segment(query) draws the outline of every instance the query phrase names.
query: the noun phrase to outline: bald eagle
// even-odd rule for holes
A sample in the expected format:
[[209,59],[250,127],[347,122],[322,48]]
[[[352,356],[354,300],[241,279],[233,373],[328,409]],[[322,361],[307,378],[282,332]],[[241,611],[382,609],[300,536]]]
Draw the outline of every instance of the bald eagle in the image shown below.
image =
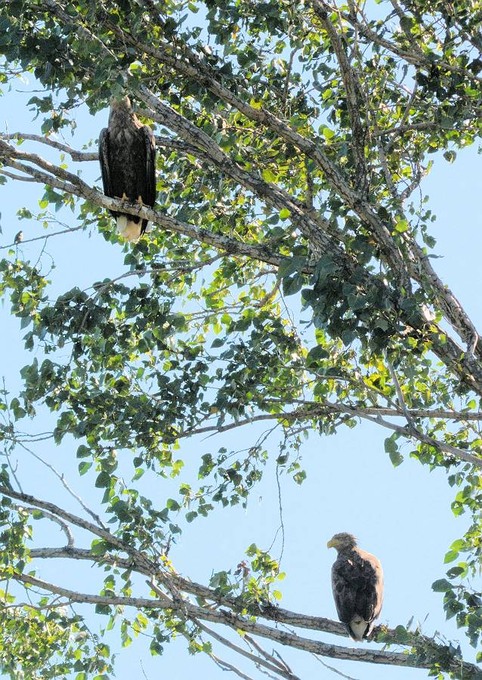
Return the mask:
[[[118,100],[112,100],[108,126],[101,131],[99,139],[99,155],[104,192],[106,196],[153,207],[156,195],[155,170],[155,139],[153,133],[149,127],[141,124],[131,108],[131,103],[128,97]],[[111,209],[112,216],[116,218],[118,232],[125,240],[135,241],[146,231],[148,220]]]
[[380,615],[383,599],[383,573],[380,561],[373,555],[359,548],[353,535],[346,533],[338,533],[327,543],[327,547],[332,547],[337,550],[338,556],[332,567],[332,585],[334,598],[339,619],[345,625],[350,636],[355,640],[360,641],[369,637],[373,629],[376,618]]

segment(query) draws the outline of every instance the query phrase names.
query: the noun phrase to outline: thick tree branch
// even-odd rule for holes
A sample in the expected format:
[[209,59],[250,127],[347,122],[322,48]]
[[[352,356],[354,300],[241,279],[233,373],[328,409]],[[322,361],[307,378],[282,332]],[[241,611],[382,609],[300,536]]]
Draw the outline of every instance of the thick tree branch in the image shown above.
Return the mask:
[[249,652],[238,645],[233,643],[225,637],[220,635],[214,630],[206,626],[197,619],[193,619],[198,627],[204,632],[211,637],[222,644],[229,649],[251,661],[255,666],[260,667],[287,680],[300,680],[299,678],[291,673],[285,671],[275,664],[273,659],[269,661]]
[[[423,668],[432,668],[432,659],[420,658],[415,654],[403,654],[379,650],[342,647],[307,638],[263,624],[222,609],[207,609],[182,599],[180,615],[194,621],[200,620],[223,625],[238,631],[242,631],[291,647],[315,654],[332,658],[406,667]],[[14,573],[12,577],[18,582],[64,598],[70,603],[79,603],[109,606],[133,607],[138,610],[147,610],[166,609],[177,611],[178,605],[166,595],[158,593],[158,599],[117,596],[101,596],[74,591],[26,574]],[[452,656],[448,669],[458,678],[465,680],[480,680],[482,674],[479,668]]]
[[[89,560],[100,564],[109,563],[144,574],[150,578],[160,579],[164,587],[175,596],[157,594],[161,599],[113,597],[107,597],[80,593],[22,574],[15,574],[14,578],[20,582],[43,589],[66,598],[71,602],[83,602],[92,604],[121,605],[150,609],[163,608],[175,609],[181,591],[231,609],[246,607],[242,599],[222,597],[214,590],[182,578],[173,572],[159,569],[159,564],[130,546],[125,544],[106,530],[64,510],[52,503],[0,486],[0,493],[30,506],[35,507],[104,539],[111,546],[129,556],[124,557],[107,553],[101,556],[93,556],[90,551],[73,547],[33,549],[30,554],[33,559],[50,558],[63,558]],[[431,664],[428,659],[421,663],[416,656],[363,650],[349,650],[300,637],[294,634],[283,632],[260,623],[248,620],[232,611],[217,610],[194,605],[182,598],[182,613],[192,618],[219,623],[307,651],[325,656],[379,663],[428,668]],[[345,635],[344,627],[335,622],[318,617],[308,617],[268,605],[260,605],[257,615],[280,623]],[[465,664],[457,659],[458,667],[470,674],[459,677],[478,678],[479,669],[471,664]],[[418,645],[426,641],[415,633],[409,644]],[[397,635],[384,630],[382,634],[387,642],[393,634],[393,642],[397,642]],[[435,645],[438,652],[445,648]]]
[[346,94],[346,100],[350,118],[352,131],[352,150],[355,161],[356,189],[366,198],[370,183],[368,169],[365,156],[365,145],[368,134],[367,122],[362,122],[362,115],[366,115],[368,111],[368,106],[355,69],[351,66],[342,38],[343,34],[340,27],[336,28],[328,16],[329,6],[322,0],[313,0],[313,8],[329,38],[339,65]]
[[[250,245],[211,231],[193,226],[143,206],[137,206],[107,197],[102,193],[92,188],[76,175],[54,165],[35,154],[26,153],[14,148],[0,139],[0,154],[4,159],[4,163],[35,178],[39,183],[46,184],[72,195],[87,199],[100,206],[144,217],[166,229],[181,233],[196,241],[210,245],[229,253],[248,257],[279,266],[284,258],[275,255],[268,245],[264,246]],[[426,330],[427,324],[422,312],[418,317],[411,313],[408,323],[427,337],[433,343],[433,350],[446,365],[475,391],[482,395],[482,368],[471,353],[463,352],[453,340],[433,324]],[[356,266],[332,241],[318,240],[318,245],[325,244],[330,248],[330,253],[343,263],[349,272]],[[369,289],[374,285],[381,286],[380,281],[372,281],[368,273],[361,282]],[[387,289],[386,299],[393,298],[392,293]],[[312,224],[313,231],[320,232],[316,225]],[[466,333],[473,332],[472,324]],[[183,124],[181,119],[178,124]]]
[[[315,144],[293,131],[280,120],[263,110],[243,105],[238,100],[236,108],[250,119],[266,125],[288,142],[293,144],[319,165],[341,197],[368,227],[372,229],[380,247],[385,254],[388,265],[396,273],[400,287],[408,293],[411,289],[407,268],[408,263],[395,244],[391,233],[393,225],[385,225],[360,192],[351,190],[343,177],[320,151],[322,142]],[[423,250],[412,238],[407,243],[413,261],[409,267],[410,274],[420,285],[433,287],[436,298],[451,324],[472,351],[479,337],[472,323],[455,296],[441,281],[433,269]],[[160,101],[145,87],[140,90],[141,97],[151,110],[158,111],[161,116],[161,121],[182,137],[188,136],[187,141],[193,141],[212,154],[213,159],[224,156],[226,164],[232,162],[227,158],[208,136]],[[294,214],[300,222],[301,229],[305,225],[306,235],[320,253],[327,249],[332,250],[326,242],[319,243],[321,236],[318,230],[310,227],[298,206],[286,205],[288,209],[296,207]],[[213,86],[217,82],[212,74],[208,79],[208,85],[212,92],[221,96],[218,89]],[[323,3],[319,0],[314,0],[316,4],[321,6],[322,12],[326,14]],[[230,103],[226,97],[227,91],[222,87],[223,101]],[[198,72],[196,77],[201,79],[204,73]],[[197,66],[201,68],[196,57]]]
[[314,211],[310,211],[310,216],[306,215],[306,206],[273,183],[265,182],[262,178],[244,170],[227,156],[212,138],[160,100],[149,91],[147,87],[142,87],[140,93],[141,98],[149,108],[153,119],[171,129],[185,141],[206,154],[212,162],[231,178],[252,190],[257,196],[279,210],[286,209],[290,210],[290,218],[294,225],[298,226],[308,240],[314,252],[319,256],[324,253],[331,252],[342,261],[346,261],[347,257],[343,250],[329,235],[331,229],[324,218]]
[[[196,57],[196,63],[199,70],[190,75],[200,81],[224,101],[232,105],[251,120],[268,127],[285,141],[301,151],[318,165],[325,174],[332,186],[349,206],[376,235],[379,246],[385,254],[388,265],[396,275],[400,287],[408,292],[411,287],[406,274],[402,256],[395,245],[388,228],[381,221],[371,206],[363,199],[359,193],[351,188],[343,174],[321,150],[323,146],[323,140],[312,141],[299,134],[278,118],[262,108],[255,108],[233,97],[232,93],[221,86],[213,75],[208,75],[206,67],[201,67]],[[169,120],[166,124],[182,136],[186,129],[187,121],[158,100],[144,85],[139,91],[139,95],[151,110],[160,112],[162,122]],[[212,147],[212,140],[192,125],[196,131],[197,136],[203,136],[201,147],[207,150]],[[184,70],[185,62],[178,61],[174,62],[180,70]],[[158,52],[158,58],[162,63],[164,52]],[[318,236],[313,240],[313,245],[317,246]],[[311,237],[316,236],[316,232],[311,233]]]
[[[268,604],[261,605],[251,613],[259,618],[275,622],[281,625],[328,633],[347,638],[348,634],[344,625],[336,621],[322,617],[303,614]],[[101,557],[93,555],[91,551],[86,549],[63,547],[65,548],[42,548],[32,549],[29,556],[33,559],[68,559],[85,560],[102,565],[111,564],[119,568],[134,570],[141,574],[149,576],[148,570],[131,559],[122,558],[117,555],[106,554]],[[190,595],[205,602],[207,607],[212,603],[238,613],[246,610],[246,604],[242,597],[231,597],[220,595],[216,590],[184,578],[176,573],[171,571],[169,577],[177,590]],[[405,631],[403,644],[399,640],[399,636],[396,629],[389,629],[384,626],[377,626],[374,631],[374,640],[390,644],[406,646],[415,648],[422,647],[437,649],[440,653],[445,649],[445,645],[437,645],[433,639],[419,632]]]
[[[77,197],[87,199],[100,206],[112,210],[119,210],[134,215],[139,215],[168,230],[181,233],[198,242],[213,246],[227,253],[246,256],[272,264],[279,265],[284,258],[278,257],[272,254],[268,246],[255,246],[182,222],[165,214],[157,212],[144,206],[140,207],[105,196],[102,192],[92,188],[77,176],[53,165],[35,154],[20,152],[0,140],[0,158],[3,154],[6,164],[32,177],[38,182],[55,188]],[[42,171],[28,164],[33,163],[42,169]]]
[[[196,67],[189,67],[184,60],[173,60],[169,65],[178,70],[185,71],[184,75],[188,75],[199,80],[215,94],[252,120],[265,125],[281,136],[286,141],[291,143],[319,165],[339,194],[356,214],[373,230],[379,244],[386,256],[388,264],[397,275],[400,286],[408,292],[411,288],[406,271],[406,262],[401,252],[395,247],[390,228],[383,224],[377,214],[359,192],[350,189],[347,182],[336,168],[320,150],[322,146],[321,140],[316,144],[290,129],[285,123],[263,109],[256,109],[233,97],[232,93],[220,85],[212,71],[200,63],[197,57],[188,50],[190,58],[195,61]],[[454,295],[442,282],[433,269],[423,249],[411,238],[408,244],[413,260],[409,273],[422,286],[431,285],[435,292],[436,298],[450,322],[463,340],[467,342],[471,352],[478,340],[478,335],[471,321]],[[154,111],[160,110],[162,116],[166,115],[166,125],[172,126],[173,113],[179,119],[174,128],[182,137],[186,120],[171,111],[145,88],[140,91],[146,104]],[[352,97],[354,107],[359,96],[355,93],[360,91],[356,84],[348,85],[351,72],[347,64],[346,72],[347,86],[354,90]],[[327,3],[321,0],[312,0],[320,16],[326,16]],[[166,60],[167,49],[161,52],[156,50],[156,57],[162,62]],[[342,48],[339,46],[339,59],[346,62]],[[311,239],[316,233],[311,228],[306,235]],[[205,135],[204,142],[208,139],[210,147],[213,141]],[[198,135],[203,134],[193,126]],[[320,243],[322,251],[327,246]],[[359,167],[362,162],[360,152]],[[324,21],[331,26],[330,21]],[[311,241],[316,244],[317,239]]]
[[[212,68],[205,65],[185,43],[179,47],[166,43],[160,48],[142,44],[132,35],[104,17],[116,35],[139,50],[139,54],[145,53],[154,57],[157,63],[164,63],[179,73],[208,88],[212,93],[256,123],[266,126],[272,130],[288,143],[293,145],[314,161],[322,170],[331,184],[343,199],[373,231],[392,271],[396,274],[400,287],[406,291],[410,291],[410,284],[403,265],[403,258],[393,241],[389,230],[380,220],[373,210],[357,191],[352,190],[343,174],[322,151],[323,143],[321,139],[314,141],[305,138],[273,114],[262,108],[255,108],[238,97],[221,84],[222,78]],[[188,122],[154,97],[145,86],[141,86],[139,94],[153,111],[161,111],[161,116],[167,113],[169,120],[174,122],[176,132],[182,136]],[[319,237],[316,232],[312,232],[309,239],[316,248]],[[212,144],[212,140],[205,135],[202,142]],[[204,134],[196,128],[198,140]],[[246,92],[247,101],[251,98]],[[208,149],[201,144],[201,148]]]

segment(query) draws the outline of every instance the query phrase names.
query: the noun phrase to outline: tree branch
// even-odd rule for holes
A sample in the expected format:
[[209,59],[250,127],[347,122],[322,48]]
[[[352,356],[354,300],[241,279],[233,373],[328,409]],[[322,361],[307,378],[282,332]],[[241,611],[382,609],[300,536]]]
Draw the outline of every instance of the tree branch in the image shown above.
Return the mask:
[[[95,204],[111,210],[116,210],[143,217],[168,230],[183,234],[196,241],[207,244],[229,253],[248,257],[278,266],[286,259],[273,253],[268,246],[255,246],[188,224],[144,206],[140,206],[113,199],[92,188],[77,176],[44,160],[35,154],[25,153],[14,148],[0,139],[0,153],[6,164],[31,176],[37,181],[73,195],[90,200]],[[414,312],[407,321],[411,327],[426,335],[433,345],[433,350],[448,367],[478,393],[482,395],[482,368],[471,354],[464,353],[452,339],[440,330],[433,324],[426,330],[427,323],[422,313],[417,316]],[[347,268],[347,272],[353,271],[356,265],[348,256],[325,235],[322,239],[316,239],[317,245],[326,244],[330,253]],[[379,281],[373,281],[370,275],[366,273],[360,283],[368,289],[373,285],[384,285]],[[392,291],[386,290],[386,300],[393,299]],[[313,223],[310,228],[320,234],[317,225]],[[27,163],[36,164],[40,169],[33,167]]]
[[69,155],[73,161],[78,162],[98,160],[98,151],[86,152],[79,151],[63,143],[57,141],[49,137],[28,133],[17,132],[13,133],[1,133],[0,137],[6,140],[16,141],[20,142],[25,140],[32,141],[46,145]]
[[352,131],[352,151],[354,156],[356,181],[355,186],[357,191],[366,198],[369,187],[369,175],[365,157],[365,144],[368,133],[367,125],[361,119],[362,113],[366,114],[368,110],[367,103],[360,84],[356,71],[351,65],[342,40],[342,31],[336,29],[328,14],[329,8],[325,0],[312,0],[313,8],[328,36],[337,59],[340,69],[346,94],[346,99]]
[[[290,412],[259,414],[227,424],[219,425],[209,425],[202,427],[195,427],[178,434],[179,438],[207,433],[209,432],[220,433],[253,423],[267,420],[286,421],[294,421],[320,418],[335,414],[343,414],[351,417],[364,419],[399,433],[409,439],[415,439],[459,460],[470,463],[476,467],[482,468],[482,458],[467,451],[450,445],[426,435],[413,425],[413,418],[422,417],[433,417],[431,411],[404,410],[386,409],[374,407],[370,408],[356,407],[326,401],[322,404],[313,402],[306,406]],[[398,425],[385,419],[382,415],[407,418],[408,426]],[[482,414],[478,414],[474,420],[478,421],[482,420]]]
[[[311,641],[278,631],[274,636],[270,633],[273,629],[258,623],[253,628],[237,614],[224,611],[212,616],[206,613],[215,611],[207,607],[201,607],[197,612],[183,599],[182,611],[204,620],[209,620],[215,623],[225,623],[231,627],[236,628],[292,646],[324,656],[332,656],[336,658],[353,658],[348,651],[348,656],[340,656],[341,652],[327,653],[331,646],[320,643],[320,647],[316,648],[317,642]],[[290,611],[267,603],[265,607],[260,603],[258,610],[251,613],[259,617],[287,626],[319,631],[346,637],[348,636],[345,626],[335,621],[321,617],[309,616]],[[42,548],[30,550],[30,555],[33,559],[52,558],[60,559],[64,558],[86,560],[101,564],[110,563],[120,568],[131,569],[148,576],[149,572],[145,565],[136,561],[135,556],[127,559],[106,554],[101,557],[92,555],[91,550],[66,548]],[[172,572],[166,577],[172,581],[174,588],[204,601],[216,603],[218,607],[224,607],[239,613],[247,608],[242,597],[224,597],[212,589],[191,581]],[[451,648],[435,643],[433,639],[416,632],[406,631],[403,644],[399,640],[399,636],[396,629],[389,629],[379,625],[374,632],[374,640],[398,645],[402,644],[410,647],[431,650],[433,655],[444,653]],[[429,659],[425,658],[426,665],[416,663],[415,659],[399,654],[390,653],[384,662],[380,656],[373,662],[427,668],[431,665]],[[464,680],[468,678],[481,678],[475,673],[480,671],[475,665],[456,659],[453,663],[470,674],[457,676]],[[171,600],[165,603],[166,608],[173,606]],[[354,650],[363,656],[365,650]],[[150,600],[149,608],[156,607]],[[400,657],[406,660],[399,664]],[[159,591],[160,597],[164,593]]]
[[[431,668],[432,663],[431,659],[420,657],[416,654],[404,654],[379,650],[342,647],[299,636],[297,634],[280,630],[222,609],[217,610],[204,608],[183,600],[180,614],[195,622],[199,619],[227,626],[235,630],[239,630],[297,649],[326,657],[396,666],[420,668]],[[79,603],[112,606],[133,607],[138,610],[145,609],[149,610],[162,609],[178,610],[175,601],[160,593],[157,599],[117,596],[100,596],[71,590],[32,576],[15,572],[12,576],[17,582],[66,598],[69,603]],[[480,680],[482,673],[479,668],[456,657],[451,652],[448,670],[457,678],[465,680]],[[448,653],[448,648],[433,644],[436,650]],[[3,578],[11,576],[4,573]]]
[[[139,215],[168,230],[183,234],[196,241],[214,246],[225,252],[245,256],[279,266],[284,258],[273,255],[270,251],[268,246],[255,246],[187,224],[165,214],[157,212],[145,206],[138,206],[105,196],[102,192],[90,187],[77,176],[53,165],[36,155],[24,153],[14,149],[0,139],[0,156],[4,156],[4,162],[14,168],[31,176],[38,182],[55,188],[78,197],[90,200],[95,204],[110,210],[120,210],[128,214]],[[21,161],[33,163],[47,172],[43,172]]]

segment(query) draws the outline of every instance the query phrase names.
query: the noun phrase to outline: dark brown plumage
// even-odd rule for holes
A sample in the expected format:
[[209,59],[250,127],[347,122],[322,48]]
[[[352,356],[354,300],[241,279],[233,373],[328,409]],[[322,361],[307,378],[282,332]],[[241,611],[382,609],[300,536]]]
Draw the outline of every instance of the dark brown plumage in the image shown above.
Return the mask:
[[380,614],[383,601],[383,572],[380,561],[373,555],[361,549],[357,545],[355,537],[347,533],[338,533],[328,542],[327,547],[334,547],[338,552],[338,556],[332,567],[332,587],[338,616],[341,622],[345,624],[350,635],[354,639],[360,641],[369,637],[372,631],[376,619]]
[[[99,139],[99,155],[105,196],[123,199],[127,201],[153,207],[156,196],[155,167],[155,138],[150,128],[140,123],[133,111],[128,96],[120,100],[112,100],[108,126],[101,131]],[[148,221],[137,216],[115,211],[109,211],[116,219],[118,232],[126,239],[130,241],[136,240],[145,232]]]

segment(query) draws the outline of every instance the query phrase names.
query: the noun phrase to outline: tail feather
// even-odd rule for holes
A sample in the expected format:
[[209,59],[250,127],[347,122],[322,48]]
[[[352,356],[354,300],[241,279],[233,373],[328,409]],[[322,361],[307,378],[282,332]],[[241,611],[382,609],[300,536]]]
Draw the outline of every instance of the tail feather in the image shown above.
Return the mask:
[[125,214],[117,215],[117,230],[120,236],[126,240],[131,242],[136,241],[140,238],[142,230],[142,221],[135,222],[130,216]]
[[362,617],[358,616],[354,616],[351,621],[349,625],[349,631],[352,638],[358,641],[362,641],[363,639],[367,637],[370,627],[369,622],[365,621]]

